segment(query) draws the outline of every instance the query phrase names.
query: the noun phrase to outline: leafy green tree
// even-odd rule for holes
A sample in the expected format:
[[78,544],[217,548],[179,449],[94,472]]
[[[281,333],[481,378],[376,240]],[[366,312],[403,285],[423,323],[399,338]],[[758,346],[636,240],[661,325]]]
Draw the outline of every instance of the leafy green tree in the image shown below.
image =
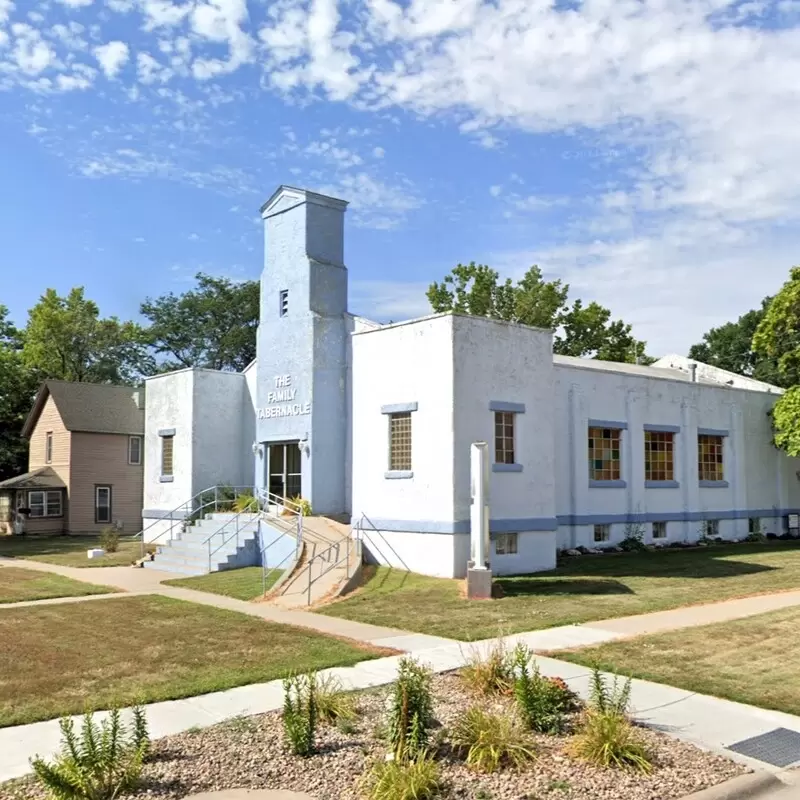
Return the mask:
[[8,319],[8,309],[0,304],[0,481],[26,471],[27,465],[27,444],[21,435],[22,426],[31,407],[36,388],[36,378],[33,372],[26,368],[21,357],[21,345],[19,333],[15,327]]
[[148,357],[141,327],[130,321],[122,322],[115,317],[101,318],[97,304],[85,297],[83,287],[75,287],[63,298],[53,289],[47,289],[38,302],[30,311],[27,326],[22,336],[22,355],[25,365],[43,379],[59,379],[78,382],[119,383],[133,382],[152,368],[152,360]]
[[736,322],[730,322],[710,330],[704,334],[702,341],[692,346],[689,351],[690,358],[739,374],[780,386],[787,385],[778,368],[776,358],[753,350],[753,338],[771,303],[773,297],[765,297],[760,308],[751,310],[739,317]]
[[769,304],[758,326],[752,341],[753,351],[759,356],[774,360],[783,385],[790,387],[777,401],[771,412],[775,445],[794,457],[800,456],[800,267],[796,266],[791,269],[789,278]]
[[645,355],[645,343],[632,336],[632,327],[621,320],[611,320],[611,311],[595,302],[584,305],[579,299],[568,305],[569,285],[557,280],[545,281],[538,266],[532,266],[515,285],[509,278],[501,283],[497,272],[488,266],[472,262],[468,265],[458,264],[442,281],[431,284],[426,296],[435,312],[455,311],[555,330],[553,351],[561,355],[583,357],[590,356],[598,359],[625,362],[652,363],[653,359]]
[[162,358],[159,368],[164,371],[188,367],[201,367],[211,369],[241,371],[256,357],[256,337],[260,308],[260,286],[257,280],[236,282],[199,273],[195,276],[198,282],[197,287],[179,295],[169,293],[155,299],[147,298],[139,310],[151,322],[146,331],[147,341],[157,355]]

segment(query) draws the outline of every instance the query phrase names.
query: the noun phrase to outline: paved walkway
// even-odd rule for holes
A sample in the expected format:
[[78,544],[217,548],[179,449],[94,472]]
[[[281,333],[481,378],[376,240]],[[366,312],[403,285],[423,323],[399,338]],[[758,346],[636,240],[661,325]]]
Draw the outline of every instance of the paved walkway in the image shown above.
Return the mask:
[[[761,709],[646,681],[634,680],[632,686],[632,714],[638,721],[757,769],[767,770],[778,774],[782,771],[727,750],[728,745],[781,727],[800,732],[800,717]],[[184,699],[150,704],[147,709],[151,734],[155,739],[196,727],[204,727],[242,715],[250,715],[279,709],[282,705],[282,681],[277,680]],[[59,749],[59,722],[51,720],[29,725],[0,729],[0,781],[20,776],[29,772],[29,759],[35,755],[50,756]],[[351,667],[326,670],[322,673],[338,676],[347,689],[365,689],[390,683],[395,678],[399,655],[358,663]],[[495,639],[468,645],[455,642],[411,649],[411,655],[430,665],[438,673],[462,667],[474,651],[486,651],[495,644]],[[561,677],[584,698],[588,697],[590,671],[585,667],[544,657],[536,657],[543,674]],[[539,632],[506,637],[509,647],[522,640],[532,646],[540,644]]]

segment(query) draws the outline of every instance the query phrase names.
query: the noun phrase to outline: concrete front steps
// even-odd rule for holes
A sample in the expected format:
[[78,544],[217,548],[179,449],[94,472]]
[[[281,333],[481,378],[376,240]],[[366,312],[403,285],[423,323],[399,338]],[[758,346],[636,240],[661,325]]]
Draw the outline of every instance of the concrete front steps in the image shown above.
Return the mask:
[[259,542],[259,514],[214,513],[187,526],[185,530],[166,543],[158,544],[154,560],[145,562],[143,567],[187,576],[200,575],[240,567],[257,565],[260,559]]

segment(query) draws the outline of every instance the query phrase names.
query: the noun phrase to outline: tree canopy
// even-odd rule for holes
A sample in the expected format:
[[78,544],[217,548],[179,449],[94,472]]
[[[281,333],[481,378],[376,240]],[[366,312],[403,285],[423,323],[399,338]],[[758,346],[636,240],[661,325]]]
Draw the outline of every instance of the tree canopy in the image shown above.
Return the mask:
[[555,330],[553,349],[556,354],[625,362],[652,363],[653,359],[645,354],[646,343],[634,338],[631,325],[619,320],[612,320],[610,310],[595,302],[584,305],[580,298],[569,303],[569,285],[559,280],[545,281],[539,266],[532,266],[516,284],[510,279],[500,282],[499,273],[487,265],[471,263],[467,265],[459,264],[440,282],[432,282],[426,294],[434,312],[455,311]]
[[779,370],[776,358],[765,353],[756,351],[753,346],[753,337],[765,316],[773,298],[767,297],[762,300],[760,308],[751,310],[739,317],[736,322],[730,322],[710,330],[704,334],[702,341],[692,346],[689,351],[690,358],[739,374],[780,386],[788,385]]
[[169,293],[155,299],[147,298],[141,306],[141,314],[151,322],[144,336],[155,355],[162,358],[157,368],[162,371],[188,367],[201,367],[211,369],[241,371],[256,357],[256,333],[259,320],[260,300],[260,286],[257,280],[236,282],[199,273],[196,276],[198,286],[180,295]]

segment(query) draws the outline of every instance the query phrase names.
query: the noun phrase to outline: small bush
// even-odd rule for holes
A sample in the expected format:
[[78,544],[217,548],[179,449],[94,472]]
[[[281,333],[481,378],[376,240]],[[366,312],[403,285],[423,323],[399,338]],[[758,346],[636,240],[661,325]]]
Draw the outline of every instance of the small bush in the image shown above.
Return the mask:
[[611,767],[641,772],[647,774],[652,770],[652,762],[644,745],[640,740],[630,722],[623,716],[611,710],[601,711],[592,709],[585,716],[583,726],[573,741],[570,748],[573,755],[598,766],[607,768]]
[[296,509],[298,509],[301,516],[310,516],[312,513],[311,502],[299,495],[290,498],[290,501]]
[[240,513],[257,510],[257,502],[255,497],[251,491],[244,491],[237,494],[231,505],[232,511]]
[[282,719],[285,740],[292,753],[299,756],[306,757],[314,752],[317,716],[316,697],[316,676],[313,672],[289,677],[283,680],[284,694],[284,703]]
[[593,710],[602,714],[607,713],[625,717],[629,709],[631,690],[631,678],[625,678],[620,685],[619,676],[615,675],[610,685],[600,670],[596,665],[592,671],[590,686],[590,705]]
[[748,534],[743,540],[744,542],[757,543],[763,543],[767,541],[767,536],[761,532],[755,531]]
[[99,539],[100,546],[106,553],[113,553],[118,551],[120,536],[119,532],[113,528],[109,527],[106,527],[101,531]]
[[343,722],[353,723],[357,717],[357,711],[355,699],[353,695],[344,691],[341,681],[332,675],[317,679],[315,696],[317,712],[320,721],[330,724],[336,724],[341,730]]
[[628,552],[645,552],[647,548],[644,542],[645,526],[640,523],[627,523],[624,531],[625,535],[619,545],[622,550]]
[[528,728],[541,733],[556,734],[562,732],[565,728],[567,715],[577,707],[577,697],[561,679],[552,679],[542,676],[537,665],[531,666],[531,655],[527,648],[519,647],[516,652],[516,658],[514,688],[515,699],[520,716]]
[[398,667],[398,676],[393,685],[388,723],[388,736],[395,759],[399,761],[412,760],[422,755],[426,748],[430,729],[434,723],[431,689],[432,672],[410,657],[405,657],[400,660]]
[[470,690],[480,695],[486,696],[510,694],[514,686],[515,654],[508,651],[502,639],[498,639],[493,645],[490,651],[484,656],[477,650],[472,653],[466,666],[461,669],[460,674],[461,678]]
[[466,765],[478,772],[493,773],[501,766],[509,766],[519,768],[533,759],[535,755],[527,735],[513,718],[508,716],[490,714],[477,707],[473,707],[459,717],[454,726],[451,737],[454,747],[465,757]]
[[135,789],[139,782],[143,762],[149,751],[150,743],[144,711],[136,707],[132,726],[130,731],[122,723],[119,709],[112,710],[107,718],[98,726],[90,713],[85,715],[80,734],[75,733],[73,721],[69,718],[61,718],[62,752],[53,763],[48,763],[37,756],[31,763],[36,778],[55,800],[112,800],[121,794]]
[[409,761],[390,760],[377,762],[367,774],[364,782],[365,796],[371,800],[428,800],[437,796],[443,787],[438,764],[427,754],[422,754]]

